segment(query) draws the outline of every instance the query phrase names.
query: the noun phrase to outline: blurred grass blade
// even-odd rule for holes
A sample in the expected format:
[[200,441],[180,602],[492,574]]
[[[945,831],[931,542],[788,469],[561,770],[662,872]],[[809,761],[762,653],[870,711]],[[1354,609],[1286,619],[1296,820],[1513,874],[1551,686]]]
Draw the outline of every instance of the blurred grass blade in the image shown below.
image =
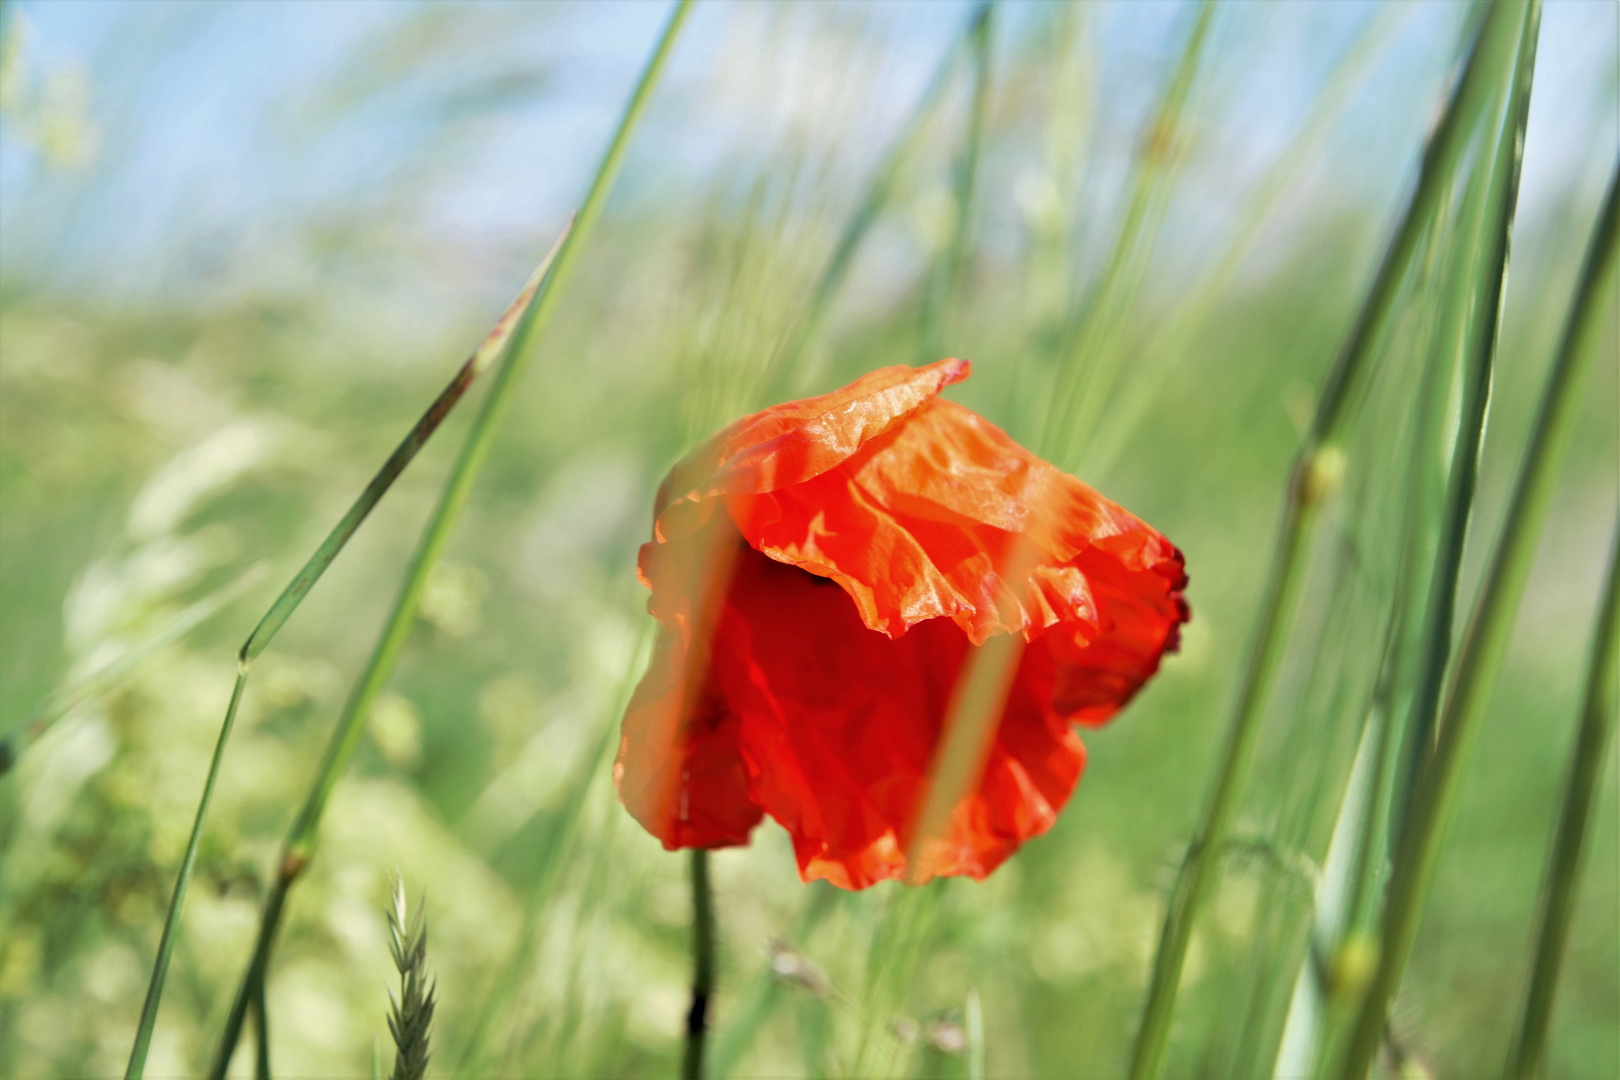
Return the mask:
[[1168,321],[1136,354],[1163,357],[1172,369],[1156,371],[1152,378],[1138,376],[1121,386],[1117,397],[1097,420],[1096,431],[1080,434],[1085,438],[1084,459],[1088,470],[1107,472],[1126,445],[1128,436],[1176,370],[1202,354],[1194,340],[1238,270],[1242,260],[1290,192],[1302,183],[1302,176],[1375,61],[1382,59],[1384,47],[1418,4],[1395,0],[1380,6],[1336,64],[1323,89],[1312,100],[1309,113],[1245,201],[1223,251],[1187,301],[1177,304]]
[[512,388],[527,367],[573,273],[584,244],[595,228],[634,131],[675,41],[690,12],[693,0],[678,1],[633,91],[572,228],[562,242],[555,259],[513,332],[506,363],[501,367],[422,536],[392,610],[365,669],[345,705],[303,805],[288,834],[277,876],[264,907],[252,958],[231,1007],[210,1074],[216,1080],[224,1076],[237,1043],[252,986],[265,977],[286,896],[312,856],[320,821],[331,793],[358,744],[370,706],[386,684],[409,635],[432,567],[438,562],[492,446],[494,435],[511,402]]
[[563,867],[564,862],[583,818],[588,792],[618,742],[617,717],[623,713],[636,682],[629,674],[644,667],[652,639],[651,626],[644,629],[643,636],[611,714],[603,723],[594,746],[584,755],[584,767],[577,770],[568,788],[558,798],[562,816],[548,836],[528,897],[516,942],[484,995],[457,1065],[458,1075],[480,1075],[484,1069],[486,1044],[498,1010],[510,996],[524,972],[534,964],[532,955],[540,928],[540,916]]
[[1115,346],[1133,308],[1185,153],[1184,110],[1201,63],[1217,0],[1201,0],[1173,75],[1139,142],[1132,172],[1132,189],[1126,215],[1101,276],[1083,306],[1059,362],[1040,443],[1042,456],[1064,468],[1071,468],[1082,441],[1096,427],[1096,419],[1114,389],[1122,362]]
[[[1541,447],[1546,446],[1538,430],[1520,475],[1528,482],[1517,486],[1476,608],[1458,654],[1451,686],[1439,723],[1439,740],[1426,764],[1402,829],[1381,930],[1379,961],[1350,1038],[1340,1075],[1343,1080],[1359,1080],[1366,1075],[1385,1030],[1387,1011],[1409,957],[1465,759],[1509,633],[1556,474]],[[1485,285],[1472,309],[1469,343],[1476,355],[1464,357],[1479,383],[1476,421],[1465,400],[1464,426],[1475,425],[1469,445],[1460,437],[1452,469],[1458,475],[1448,490],[1448,530],[1464,531],[1472,500],[1472,488],[1494,354],[1522,162],[1523,136],[1528,113],[1541,11],[1539,0],[1496,7],[1515,17],[1518,41],[1505,119],[1493,153],[1494,161],[1486,206],[1491,219],[1488,242],[1479,254]],[[1421,723],[1422,699],[1414,710],[1413,723]],[[1431,656],[1445,643],[1430,640]],[[1445,569],[1455,577],[1458,562]]]
[[973,85],[961,154],[956,164],[953,197],[955,213],[950,235],[942,256],[930,273],[925,289],[922,323],[920,361],[926,363],[944,356],[948,349],[944,344],[947,314],[955,296],[970,246],[977,177],[979,171],[984,128],[989,99],[994,2],[986,4],[970,25],[973,65]]
[[264,575],[264,565],[256,564],[225,586],[176,613],[148,637],[132,645],[110,662],[54,693],[18,728],[0,739],[0,777],[4,776],[26,750],[60,718],[79,706],[112,690],[154,655],[170,644],[179,640],[241,595]]
[[[720,1030],[710,1057],[708,1075],[711,1080],[724,1080],[731,1075],[761,1026],[768,1017],[782,990],[782,981],[773,965],[767,964],[737,996],[738,1003],[730,1012],[732,1019]],[[843,893],[822,881],[807,887],[808,897],[787,946],[801,950],[818,925]]]
[[174,941],[174,933],[183,909],[198,846],[225,749],[233,729],[236,712],[252,660],[260,655],[363,521],[480,373],[499,357],[508,344],[514,326],[529,310],[538,284],[555,259],[570,229],[566,228],[522,292],[410,432],[354,504],[269,609],[239,651],[237,680],[214,752],[183,862],[170,902],[147,995],[125,1075],[131,1080],[142,1076]]
[[1555,991],[1569,932],[1582,866],[1587,830],[1620,704],[1620,526],[1617,522],[1604,589],[1593,635],[1580,726],[1572,751],[1565,796],[1544,889],[1534,958],[1521,1020],[1510,1051],[1505,1075],[1510,1080],[1529,1080],[1540,1075]]
[[949,86],[966,44],[979,35],[990,17],[994,0],[981,0],[967,22],[961,35],[953,42],[900,133],[890,145],[867,186],[854,214],[848,219],[804,313],[766,381],[766,400],[776,401],[804,374],[800,369],[806,351],[814,341],[863,240],[888,203],[900,174],[916,149],[927,126]]
[[977,989],[969,987],[966,997],[964,1011],[964,1022],[965,1046],[964,1051],[967,1080],[985,1080],[986,1075],[985,1064],[984,1028],[981,1002]]
[[1130,1067],[1131,1080],[1151,1080],[1158,1075],[1169,1037],[1171,1022],[1194,920],[1214,886],[1213,855],[1224,844],[1254,757],[1262,716],[1285,651],[1310,547],[1323,505],[1336,491],[1347,467],[1344,452],[1335,442],[1367,380],[1375,348],[1394,316],[1415,255],[1450,187],[1471,136],[1497,95],[1500,45],[1516,27],[1513,5],[1493,4],[1471,44],[1467,61],[1425,149],[1417,181],[1344,345],[1324,381],[1317,406],[1290,475],[1277,544],[1214,789],[1169,898]]

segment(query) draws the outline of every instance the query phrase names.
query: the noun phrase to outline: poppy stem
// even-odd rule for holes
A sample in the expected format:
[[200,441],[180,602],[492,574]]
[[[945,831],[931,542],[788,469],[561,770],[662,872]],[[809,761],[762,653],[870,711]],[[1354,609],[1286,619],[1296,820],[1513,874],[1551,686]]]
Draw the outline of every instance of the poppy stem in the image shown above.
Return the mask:
[[686,1033],[681,1075],[682,1080],[700,1080],[705,1075],[704,1054],[709,1022],[709,1008],[714,986],[715,964],[715,917],[709,869],[709,853],[707,849],[698,848],[691,851],[693,984],[691,1003],[687,1018]]

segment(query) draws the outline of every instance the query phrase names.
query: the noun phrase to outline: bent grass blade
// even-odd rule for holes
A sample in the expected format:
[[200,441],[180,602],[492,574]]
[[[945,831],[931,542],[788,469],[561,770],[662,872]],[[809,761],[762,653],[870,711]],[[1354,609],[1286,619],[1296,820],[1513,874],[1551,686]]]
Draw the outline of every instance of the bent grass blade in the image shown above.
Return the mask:
[[285,842],[277,877],[265,904],[252,958],[237,991],[209,1074],[216,1080],[223,1077],[236,1046],[253,987],[265,977],[287,895],[313,854],[319,824],[332,791],[357,746],[369,708],[390,677],[412,627],[432,567],[437,564],[493,444],[494,435],[511,401],[513,387],[533,357],[577,263],[584,243],[594,230],[635,129],[676,39],[691,10],[693,0],[679,0],[634,89],[571,230],[560,242],[554,261],[512,331],[506,359],[455,464],[415,552],[390,615],[372,653],[339,718],[316,775]]
[[252,661],[261,655],[371,512],[463,396],[475,378],[503,354],[519,321],[530,311],[536,290],[550,268],[572,227],[569,223],[518,296],[398,446],[364,490],[260,620],[238,652],[238,675],[204,783],[204,788],[166,916],[153,969],[126,1072],[126,1080],[137,1080],[143,1075],[161,997],[205,821]]

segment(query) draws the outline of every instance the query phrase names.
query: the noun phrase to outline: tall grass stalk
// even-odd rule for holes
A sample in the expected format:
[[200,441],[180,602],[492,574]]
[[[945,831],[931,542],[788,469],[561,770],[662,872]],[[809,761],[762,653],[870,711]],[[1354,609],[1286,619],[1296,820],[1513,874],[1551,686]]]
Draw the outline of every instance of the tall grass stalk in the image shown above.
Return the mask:
[[1372,354],[1394,316],[1404,282],[1480,119],[1494,100],[1501,81],[1503,47],[1512,45],[1516,11],[1511,4],[1491,4],[1468,49],[1468,58],[1426,146],[1417,181],[1345,343],[1323,383],[1315,411],[1290,474],[1278,539],[1214,789],[1170,895],[1130,1066],[1131,1080],[1151,1080],[1159,1074],[1194,921],[1214,886],[1217,854],[1226,840],[1253,760],[1262,715],[1286,647],[1309,548],[1324,502],[1335,494],[1347,462],[1337,440],[1367,377]]
[[1620,703],[1620,525],[1617,521],[1603,595],[1594,629],[1579,730],[1572,749],[1565,796],[1544,887],[1534,956],[1522,1015],[1508,1057],[1506,1080],[1530,1080],[1540,1074],[1557,982],[1570,928],[1582,867],[1587,829]]
[[494,435],[511,401],[512,389],[534,355],[538,343],[555,312],[586,241],[593,232],[634,131],[676,39],[691,10],[692,0],[679,0],[641,74],[573,225],[513,334],[507,361],[501,368],[448,479],[411,562],[398,597],[366,667],[344,707],[313,782],[284,845],[277,877],[265,902],[253,954],[230,1011],[209,1075],[217,1080],[224,1075],[238,1040],[247,1001],[255,984],[264,979],[288,893],[312,857],[320,821],[332,791],[357,745],[371,705],[388,680],[412,628],[429,573],[442,553],[493,444]]
[[[126,1072],[126,1080],[142,1077],[180,919],[216,782],[253,660],[261,654],[384,495],[463,396],[476,377],[503,354],[520,319],[527,313],[538,285],[553,262],[569,231],[565,229],[517,297],[444,389],[424,413],[359,496],[262,617],[238,652],[238,673],[216,744],[165,921]],[[207,616],[206,601],[174,618],[176,635]],[[108,680],[122,676],[122,671],[107,675]]]
[[[1339,1075],[1342,1080],[1358,1080],[1366,1075],[1381,1040],[1389,1006],[1409,958],[1468,749],[1477,727],[1509,633],[1556,474],[1534,439],[1499,540],[1478,602],[1459,651],[1450,689],[1438,726],[1438,742],[1426,763],[1402,828],[1380,935],[1379,962],[1360,1009]],[[1470,343],[1479,356],[1465,358],[1481,380],[1478,424],[1482,435],[1485,398],[1498,335],[1501,297],[1509,257],[1541,12],[1539,0],[1524,5],[1498,5],[1518,18],[1517,54],[1503,128],[1497,143],[1487,209],[1494,219],[1482,260],[1491,285],[1473,308]],[[1453,462],[1453,472],[1463,474],[1448,490],[1448,529],[1464,529],[1471,506],[1473,473],[1478,463],[1471,457]],[[1479,434],[1470,448],[1459,440],[1458,449],[1477,456]],[[1439,652],[1442,642],[1430,641],[1431,652]]]

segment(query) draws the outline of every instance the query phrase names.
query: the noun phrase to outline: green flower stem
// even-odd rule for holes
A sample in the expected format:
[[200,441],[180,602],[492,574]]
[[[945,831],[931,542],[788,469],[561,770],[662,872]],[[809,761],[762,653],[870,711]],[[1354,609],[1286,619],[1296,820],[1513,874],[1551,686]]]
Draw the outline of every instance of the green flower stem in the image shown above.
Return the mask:
[[264,981],[260,981],[255,987],[252,1004],[256,1035],[255,1080],[271,1080],[269,1022]]
[[209,1076],[222,1079],[238,1040],[253,986],[264,978],[287,894],[312,857],[319,825],[330,795],[359,742],[369,708],[388,680],[412,628],[429,573],[439,559],[492,446],[499,423],[510,406],[513,388],[533,357],[537,343],[554,314],[585,243],[599,219],[635,127],[680,30],[690,12],[693,0],[680,0],[638,82],[577,217],[531,304],[517,323],[506,363],[502,365],[422,536],[393,609],[365,669],[345,705],[311,787],[284,844],[279,872],[266,902],[252,958],[229,1013]]
[[1587,829],[1620,702],[1620,527],[1617,523],[1602,601],[1593,638],[1580,725],[1571,756],[1565,799],[1554,843],[1541,909],[1536,949],[1523,1012],[1504,1073],[1508,1080],[1530,1080],[1540,1073],[1557,980],[1568,937],[1581,870]]
[[[1409,958],[1467,756],[1509,635],[1554,484],[1573,410],[1558,403],[1574,386],[1561,386],[1556,369],[1546,402],[1554,407],[1542,411],[1476,608],[1457,655],[1455,672],[1438,725],[1438,741],[1424,769],[1403,826],[1382,924],[1379,961],[1355,1023],[1340,1073],[1341,1080],[1361,1080],[1367,1073],[1382,1038],[1388,1008]],[[1502,286],[1508,258],[1541,10],[1539,0],[1524,5],[1497,4],[1496,11],[1508,11],[1519,23],[1517,59],[1487,205],[1496,218],[1485,260],[1492,278],[1488,291],[1474,307],[1470,343],[1483,355],[1477,366],[1487,381],[1496,343]],[[1450,514],[1465,519],[1469,507],[1448,495]],[[1473,460],[1455,461],[1452,469],[1474,470]],[[1543,420],[1558,421],[1544,435]]]
[[691,1005],[688,1013],[681,1074],[682,1080],[700,1080],[705,1075],[704,1054],[709,1024],[709,1008],[715,984],[715,948],[716,928],[712,889],[709,870],[709,851],[698,848],[691,851],[691,875],[693,918],[692,931],[693,976]]
[[1215,881],[1212,855],[1223,847],[1252,761],[1264,707],[1287,645],[1288,631],[1321,501],[1335,491],[1346,464],[1334,441],[1365,376],[1372,353],[1393,315],[1402,283],[1480,116],[1493,98],[1493,44],[1505,31],[1513,6],[1493,4],[1470,48],[1469,58],[1425,150],[1418,180],[1346,342],[1325,381],[1312,422],[1291,471],[1281,526],[1255,633],[1214,790],[1170,896],[1130,1067],[1131,1080],[1152,1080],[1160,1071],[1193,924]]

